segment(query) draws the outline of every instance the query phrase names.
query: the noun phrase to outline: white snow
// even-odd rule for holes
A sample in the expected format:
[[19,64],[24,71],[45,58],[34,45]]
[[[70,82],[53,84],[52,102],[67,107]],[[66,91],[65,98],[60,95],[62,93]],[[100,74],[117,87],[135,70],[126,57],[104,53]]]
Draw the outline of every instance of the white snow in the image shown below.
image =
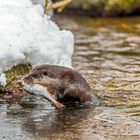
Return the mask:
[[[30,0],[35,4],[42,4],[40,5],[45,6],[45,0]],[[49,1],[50,3],[50,0]]]
[[[71,58],[73,53],[74,39],[73,34],[69,31],[64,30],[60,30],[58,26],[52,21],[51,20],[49,16],[43,14],[44,12],[43,8],[39,5],[33,5],[31,1],[29,0],[0,0],[0,74],[2,75],[6,70],[10,69],[15,65],[22,63],[30,63],[33,67],[37,65],[44,64],[54,64],[61,65],[69,67],[71,67]],[[1,75],[0,78],[0,82],[3,86],[5,84],[4,77],[3,79]]]
[[6,86],[6,78],[4,73],[0,75],[0,85],[2,86]]

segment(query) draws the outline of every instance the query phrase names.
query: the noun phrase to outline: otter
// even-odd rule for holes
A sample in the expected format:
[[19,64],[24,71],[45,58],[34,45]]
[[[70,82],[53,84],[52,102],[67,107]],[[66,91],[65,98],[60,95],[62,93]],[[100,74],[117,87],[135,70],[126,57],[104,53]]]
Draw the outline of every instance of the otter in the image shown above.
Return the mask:
[[[68,106],[69,104],[71,105],[77,103],[81,104],[84,103],[91,103],[98,106],[99,102],[97,98],[93,93],[92,90],[87,82],[83,76],[78,72],[70,68],[65,67],[61,66],[53,65],[49,65],[45,64],[47,65],[41,65],[36,67],[29,72],[30,73],[26,75],[21,79],[22,81],[22,85],[25,85],[25,83],[28,85],[33,85],[37,84],[42,86],[42,87],[46,88],[49,93],[49,97],[45,97],[45,95],[43,95],[43,96],[54,104],[57,108],[61,108],[63,106]],[[51,100],[50,101],[50,96],[53,100],[54,101]]]

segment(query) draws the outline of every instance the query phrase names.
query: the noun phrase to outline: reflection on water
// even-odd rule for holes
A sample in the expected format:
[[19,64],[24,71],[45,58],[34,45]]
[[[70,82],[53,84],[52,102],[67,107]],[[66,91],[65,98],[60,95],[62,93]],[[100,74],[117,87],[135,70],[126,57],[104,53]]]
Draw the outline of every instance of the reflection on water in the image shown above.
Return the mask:
[[[36,139],[43,138],[56,139],[61,138],[59,139],[72,138],[78,138],[80,139],[83,134],[83,133],[88,126],[88,117],[91,110],[94,116],[94,111],[93,111],[88,108],[83,108],[75,109],[69,108],[71,109],[55,110],[54,108],[50,108],[48,104],[41,104],[41,103],[31,107],[25,108],[23,102],[22,105],[23,109],[19,109],[17,108],[13,110],[14,109],[9,109],[5,103],[4,103],[2,104],[1,105],[1,114],[0,118],[1,122],[0,134],[0,138],[11,139],[15,139],[15,138],[19,139],[17,140],[26,138],[27,139]],[[49,108],[51,109],[47,109],[47,105]]]
[[140,39],[139,35],[140,31],[140,22],[139,18],[123,19],[95,19],[80,17],[62,17],[60,22],[60,17],[56,18],[59,24],[66,28],[70,29],[75,33],[76,39],[76,43],[75,52],[73,58],[73,66],[84,75],[95,92],[100,99],[102,104],[98,107],[81,107],[73,109],[73,108],[58,110],[53,108],[45,101],[24,100],[16,104],[6,103],[1,100],[0,107],[1,116],[0,114],[0,139],[13,140],[11,139],[24,140],[39,140],[54,139],[63,140],[68,139],[93,140],[126,140],[131,139],[136,140],[140,139],[140,66]]

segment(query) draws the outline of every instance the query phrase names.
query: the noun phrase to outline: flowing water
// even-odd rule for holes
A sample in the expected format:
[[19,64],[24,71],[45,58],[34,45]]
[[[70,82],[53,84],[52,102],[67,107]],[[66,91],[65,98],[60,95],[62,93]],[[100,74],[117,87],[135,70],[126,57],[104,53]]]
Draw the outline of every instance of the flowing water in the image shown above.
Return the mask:
[[70,29],[74,32],[76,41],[75,50],[73,57],[73,64],[74,68],[81,72],[86,78],[101,102],[101,105],[97,107],[85,107],[73,108],[58,110],[50,106],[46,101],[33,99],[29,99],[29,97],[24,98],[22,101],[14,103],[9,101],[8,103],[1,100],[0,105],[0,113],[1,111],[0,120],[0,139],[13,140],[52,140],[66,140],[64,139],[76,140],[136,140],[140,139],[140,56],[140,18],[102,19],[95,19],[84,17],[67,17],[59,16],[54,19],[64,28]]

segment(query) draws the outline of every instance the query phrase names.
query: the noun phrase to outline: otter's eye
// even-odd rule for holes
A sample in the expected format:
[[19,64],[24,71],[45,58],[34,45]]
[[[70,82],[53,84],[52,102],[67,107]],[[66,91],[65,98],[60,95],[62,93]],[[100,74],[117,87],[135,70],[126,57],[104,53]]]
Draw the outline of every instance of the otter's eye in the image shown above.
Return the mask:
[[34,78],[38,78],[38,75],[37,74],[33,74],[32,77]]
[[43,75],[46,76],[47,76],[47,72],[43,72]]

